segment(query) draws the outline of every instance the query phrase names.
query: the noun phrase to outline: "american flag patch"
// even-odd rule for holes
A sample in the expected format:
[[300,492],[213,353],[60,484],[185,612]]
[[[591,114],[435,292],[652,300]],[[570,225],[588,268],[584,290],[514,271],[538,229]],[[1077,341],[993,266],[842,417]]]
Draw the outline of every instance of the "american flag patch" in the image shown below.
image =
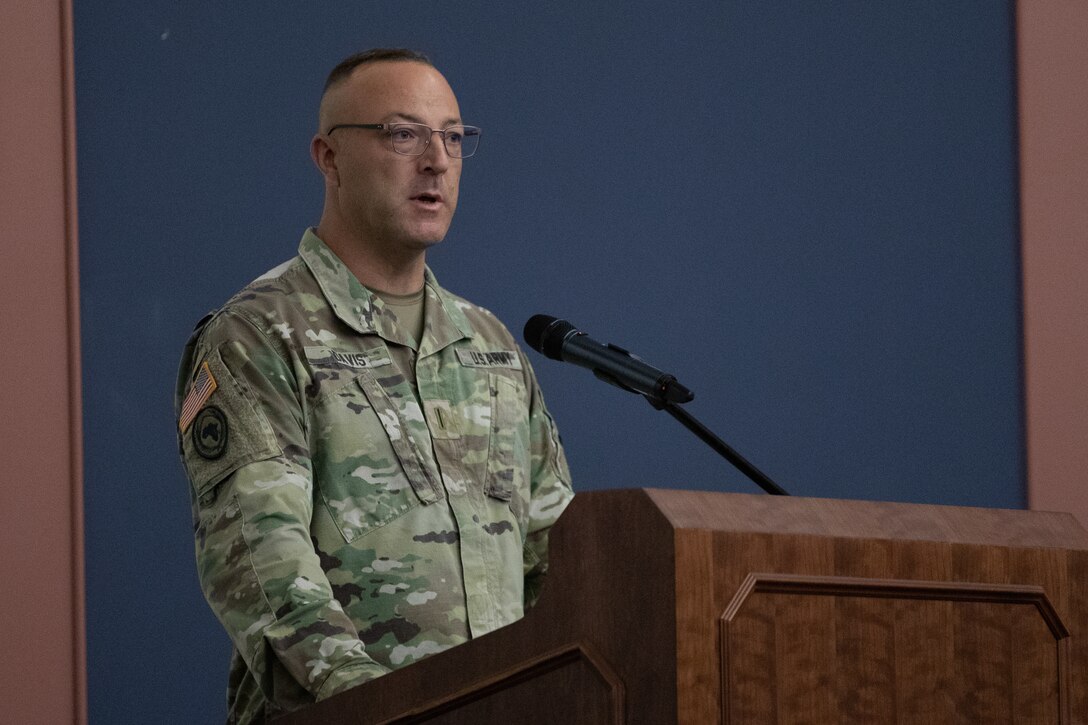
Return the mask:
[[204,361],[198,370],[196,377],[189,390],[183,403],[178,423],[180,431],[184,433],[190,425],[198,412],[217,388],[217,384],[206,361]]

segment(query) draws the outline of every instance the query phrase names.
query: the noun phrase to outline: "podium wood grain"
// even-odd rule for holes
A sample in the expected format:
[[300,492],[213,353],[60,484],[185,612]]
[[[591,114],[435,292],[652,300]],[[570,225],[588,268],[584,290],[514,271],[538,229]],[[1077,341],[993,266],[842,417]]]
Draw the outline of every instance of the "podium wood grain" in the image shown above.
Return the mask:
[[659,490],[627,490],[579,494],[552,534],[551,577],[539,604],[522,621],[290,715],[276,723],[627,723],[634,725],[733,723],[1088,723],[1088,536],[1070,515],[1035,512]]

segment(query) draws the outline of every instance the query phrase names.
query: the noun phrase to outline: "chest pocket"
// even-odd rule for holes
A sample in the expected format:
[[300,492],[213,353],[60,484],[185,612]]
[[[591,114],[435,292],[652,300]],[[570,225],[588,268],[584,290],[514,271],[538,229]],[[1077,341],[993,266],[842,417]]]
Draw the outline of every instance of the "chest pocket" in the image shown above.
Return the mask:
[[385,525],[423,504],[439,500],[440,485],[415,443],[410,426],[425,425],[415,399],[402,399],[390,394],[370,370],[360,370],[355,378],[318,402],[316,413],[321,422],[319,428],[313,431],[314,479],[319,482],[320,495],[332,519],[347,542],[352,542],[370,531]]

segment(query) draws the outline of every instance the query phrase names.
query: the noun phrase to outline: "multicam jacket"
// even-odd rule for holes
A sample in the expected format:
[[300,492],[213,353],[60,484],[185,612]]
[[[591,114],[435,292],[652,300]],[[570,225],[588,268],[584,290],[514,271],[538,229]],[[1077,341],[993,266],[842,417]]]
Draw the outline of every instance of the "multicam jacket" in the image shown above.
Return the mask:
[[508,331],[492,314],[447,292],[426,272],[423,340],[417,342],[312,231],[306,231],[296,257],[253,282],[197,327],[182,359],[177,390],[179,445],[191,485],[198,571],[204,594],[235,645],[228,694],[231,722],[249,722],[320,699],[517,620],[538,593],[545,574],[548,530],[573,496],[565,456],[529,364]]

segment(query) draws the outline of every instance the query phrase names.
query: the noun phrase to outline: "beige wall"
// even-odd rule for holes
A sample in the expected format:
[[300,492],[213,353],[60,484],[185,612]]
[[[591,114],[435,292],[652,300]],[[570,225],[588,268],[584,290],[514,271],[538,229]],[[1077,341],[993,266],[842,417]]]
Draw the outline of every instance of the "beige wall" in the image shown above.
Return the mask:
[[4,623],[4,653],[0,660],[0,720],[12,723],[85,723],[82,551],[81,447],[78,363],[78,308],[70,24],[70,3],[66,0],[48,2],[0,2],[0,340],[0,517],[0,548],[3,552],[3,584],[0,588],[0,618]]
[[1074,512],[1088,528],[1088,278],[1088,21],[1088,3],[1081,0],[1051,0],[1047,2],[1020,0],[1017,11],[1020,123],[1021,209],[1026,408],[1029,496],[1030,508]]

